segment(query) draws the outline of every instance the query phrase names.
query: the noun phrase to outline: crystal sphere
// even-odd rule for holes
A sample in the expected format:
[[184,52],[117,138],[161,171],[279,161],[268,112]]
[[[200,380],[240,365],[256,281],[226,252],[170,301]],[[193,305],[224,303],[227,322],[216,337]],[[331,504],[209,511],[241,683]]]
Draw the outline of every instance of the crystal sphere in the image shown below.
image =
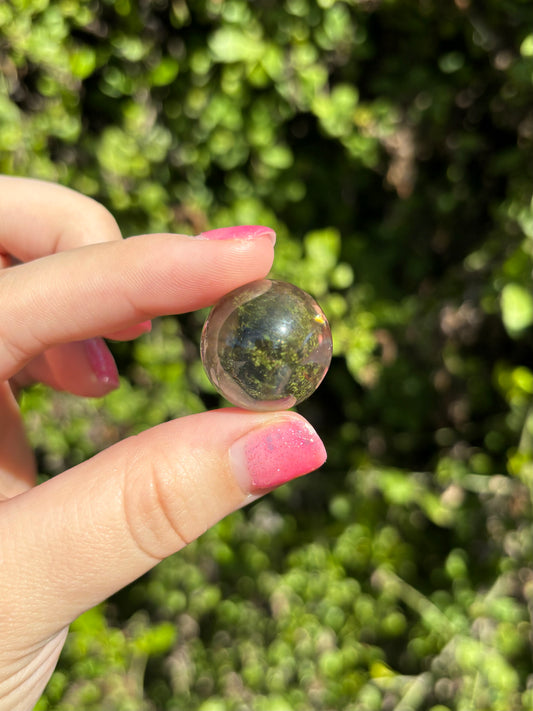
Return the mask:
[[201,342],[201,357],[206,372],[212,384],[227,400],[240,407],[255,410],[269,411],[290,408],[308,398],[320,384],[329,367],[332,354],[331,331],[325,316],[313,297],[291,284],[267,278],[249,283],[225,295],[212,309],[204,325]]

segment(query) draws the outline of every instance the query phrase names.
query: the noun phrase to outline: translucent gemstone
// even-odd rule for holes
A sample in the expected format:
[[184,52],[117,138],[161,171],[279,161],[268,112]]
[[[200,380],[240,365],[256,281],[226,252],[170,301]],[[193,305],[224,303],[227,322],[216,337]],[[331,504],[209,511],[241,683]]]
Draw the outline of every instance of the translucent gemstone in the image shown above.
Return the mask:
[[201,344],[201,355],[203,364],[210,381],[227,400],[243,408],[266,411],[290,408],[308,398],[320,384],[329,367],[332,354],[331,332],[326,317],[316,302],[310,295],[289,283],[265,279],[247,284],[227,294],[211,311],[204,325]]

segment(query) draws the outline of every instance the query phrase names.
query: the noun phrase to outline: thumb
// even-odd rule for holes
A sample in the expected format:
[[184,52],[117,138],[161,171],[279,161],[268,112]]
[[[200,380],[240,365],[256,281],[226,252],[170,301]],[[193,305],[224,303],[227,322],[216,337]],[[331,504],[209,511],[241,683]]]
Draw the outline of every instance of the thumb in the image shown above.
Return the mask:
[[314,429],[297,413],[249,413],[235,408],[196,415],[169,422],[121,442],[71,470],[19,496],[0,504],[0,558],[3,562],[0,595],[3,609],[9,610],[9,632],[31,644],[57,632],[86,609],[93,606],[150,569],[156,563],[193,540],[227,514],[282,483],[320,467],[327,455]]

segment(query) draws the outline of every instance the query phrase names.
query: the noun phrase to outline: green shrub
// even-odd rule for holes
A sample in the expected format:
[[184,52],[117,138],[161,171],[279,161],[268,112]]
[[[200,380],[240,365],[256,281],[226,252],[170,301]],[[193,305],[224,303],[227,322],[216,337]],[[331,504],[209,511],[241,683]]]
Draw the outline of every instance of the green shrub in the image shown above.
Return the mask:
[[[532,327],[533,205],[533,8],[527,0],[488,0],[482,7],[468,0],[286,0],[282,3],[208,0],[118,0],[13,0],[0,4],[0,172],[52,179],[97,198],[115,214],[125,234],[163,230],[191,232],[232,223],[267,223],[279,231],[275,274],[315,293],[331,319],[335,345],[334,365],[318,393],[300,408],[324,436],[330,456],[325,469],[230,517],[183,552],[75,623],[58,668],[37,709],[161,710],[406,709],[505,711],[533,706],[531,611],[533,603],[533,408]],[[156,322],[153,333],[132,344],[112,344],[123,375],[122,389],[104,400],[82,402],[35,387],[22,403],[43,476],[50,476],[125,435],[219,402],[198,365],[198,342],[203,313]]]

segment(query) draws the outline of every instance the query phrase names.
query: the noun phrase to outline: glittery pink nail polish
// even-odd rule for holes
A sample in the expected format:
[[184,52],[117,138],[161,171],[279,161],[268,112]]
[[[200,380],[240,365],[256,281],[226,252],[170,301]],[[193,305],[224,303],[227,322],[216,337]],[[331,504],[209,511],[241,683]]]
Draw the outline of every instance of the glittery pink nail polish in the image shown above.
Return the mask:
[[91,338],[83,342],[86,356],[94,376],[99,383],[108,386],[110,389],[119,387],[119,380],[118,371],[113,357],[103,339],[99,338]]
[[327,455],[323,444],[314,429],[304,420],[300,418],[282,419],[251,431],[232,445],[230,455],[235,475],[242,489],[249,492],[274,488],[288,481],[317,469],[325,462]]
[[275,243],[276,235],[275,231],[268,227],[255,225],[243,225],[241,226],[236,226],[220,228],[204,232],[196,236],[198,239],[215,240],[228,240],[232,239],[249,240],[256,239],[260,237],[269,237],[273,243]]

